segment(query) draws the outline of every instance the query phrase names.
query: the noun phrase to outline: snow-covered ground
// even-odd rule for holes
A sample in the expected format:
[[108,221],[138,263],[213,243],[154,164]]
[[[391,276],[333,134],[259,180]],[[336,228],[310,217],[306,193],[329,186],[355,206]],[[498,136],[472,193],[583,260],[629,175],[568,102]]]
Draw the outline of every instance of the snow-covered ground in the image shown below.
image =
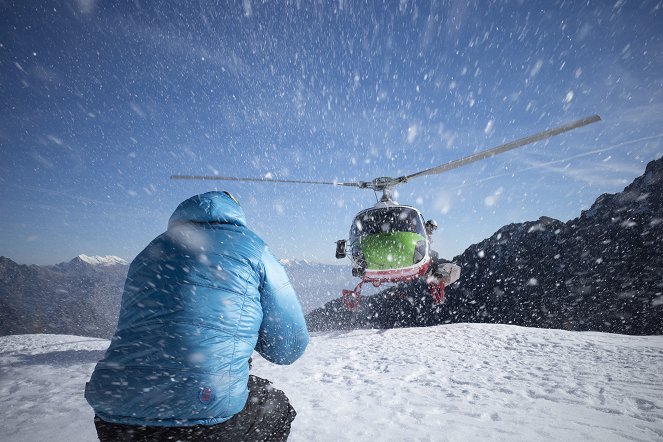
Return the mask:
[[[276,367],[256,355],[252,373],[272,380],[276,387],[286,391],[298,413],[291,432],[291,441],[384,440],[402,441],[531,440],[617,441],[663,441],[663,336],[644,337],[534,329],[503,325],[459,324],[426,328],[315,333],[304,357],[289,367]],[[109,342],[105,340],[61,335],[0,336],[0,439],[4,441],[95,441],[92,411],[83,398],[83,386]]]

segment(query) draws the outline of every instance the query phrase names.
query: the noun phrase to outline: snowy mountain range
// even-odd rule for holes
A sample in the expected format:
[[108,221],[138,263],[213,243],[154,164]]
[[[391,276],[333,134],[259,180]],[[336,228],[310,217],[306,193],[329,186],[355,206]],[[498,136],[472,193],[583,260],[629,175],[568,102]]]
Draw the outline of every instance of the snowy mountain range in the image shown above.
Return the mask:
[[116,257],[92,257],[80,255],[70,261],[52,266],[20,265],[5,257],[0,257],[0,334],[39,333],[54,333],[77,334],[88,336],[109,337],[114,331],[120,306],[121,294],[128,268],[126,261]]
[[[663,336],[628,336],[612,334],[571,332],[488,324],[453,324],[426,328],[314,333],[303,357],[291,366],[275,366],[254,353],[252,374],[271,380],[276,388],[285,391],[297,412],[288,441],[605,441],[651,441],[663,439],[663,388],[660,371],[663,361]],[[97,360],[102,357],[110,341],[86,337],[55,335],[0,336],[0,439],[15,442],[49,441],[75,442],[96,440],[92,411],[82,393]]]
[[[365,298],[358,312],[348,312],[339,296],[341,289],[355,286],[348,267],[318,264],[295,260],[282,262],[299,296],[311,330],[408,327],[464,322],[506,323],[534,327],[600,331],[630,334],[663,334],[663,254],[659,250],[663,240],[663,158],[647,164],[645,173],[618,194],[600,196],[590,209],[566,223],[544,216],[537,220],[505,226],[483,241],[473,245],[454,259],[463,269],[460,281],[447,289],[447,303],[436,307],[422,283],[401,284]],[[26,333],[61,333],[109,338],[114,331],[127,269],[127,262],[117,257],[94,257],[80,255],[71,261],[53,266],[20,265],[0,256],[0,335]]]
[[[115,329],[121,301],[122,292],[128,269],[128,263],[123,259],[112,256],[94,256],[80,255],[70,261],[50,266],[20,265],[5,257],[0,257],[0,335],[34,333],[74,334],[106,338],[111,337]],[[305,313],[321,306],[326,302],[340,295],[341,290],[352,283],[349,267],[310,263],[306,261],[292,260],[282,262],[299,297]]]
[[630,334],[663,334],[663,179],[663,158],[648,163],[644,174],[619,193],[600,196],[589,210],[582,212],[580,216],[565,223],[545,216],[538,220],[504,226],[489,238],[471,246],[454,260],[463,270],[459,281],[447,289],[447,302],[441,306],[434,306],[425,286],[419,282],[400,285],[365,299],[356,314],[349,312],[340,300],[331,301],[322,308],[308,314],[307,321],[313,330],[423,326],[462,322],[480,322],[514,324],[535,327],[601,331]]

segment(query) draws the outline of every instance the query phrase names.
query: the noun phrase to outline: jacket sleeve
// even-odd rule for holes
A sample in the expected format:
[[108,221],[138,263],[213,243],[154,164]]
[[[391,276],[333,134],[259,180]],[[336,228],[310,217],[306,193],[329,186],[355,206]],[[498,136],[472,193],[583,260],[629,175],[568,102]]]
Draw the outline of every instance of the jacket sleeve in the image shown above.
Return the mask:
[[309,336],[302,310],[294,290],[283,267],[265,246],[262,258],[264,269],[263,281],[261,287],[261,303],[263,311],[263,318],[259,332],[259,336],[256,349],[265,359],[277,364],[286,365],[295,362],[304,352],[308,344]]

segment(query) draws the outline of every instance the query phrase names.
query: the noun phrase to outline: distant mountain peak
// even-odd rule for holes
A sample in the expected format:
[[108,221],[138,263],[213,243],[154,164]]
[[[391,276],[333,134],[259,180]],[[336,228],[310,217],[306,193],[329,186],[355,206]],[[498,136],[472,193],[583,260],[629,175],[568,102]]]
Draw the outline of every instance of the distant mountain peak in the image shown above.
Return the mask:
[[4,256],[0,256],[0,264],[12,264],[16,265],[16,263],[12,260],[9,258]]
[[590,218],[604,217],[611,218],[621,218],[632,215],[636,212],[641,212],[646,211],[651,213],[658,212],[663,200],[663,157],[648,163],[644,174],[638,177],[621,192],[613,194],[606,193],[599,196],[592,206],[587,210],[582,212],[581,217],[585,219]]
[[649,162],[646,167],[645,172],[641,177],[636,178],[632,184],[625,189],[626,191],[631,187],[645,188],[649,188],[660,185],[663,180],[663,157]]
[[100,266],[123,265],[128,265],[128,262],[125,260],[116,256],[109,255],[103,256],[90,256],[83,254],[81,254],[72,260],[72,262],[82,262],[94,266]]

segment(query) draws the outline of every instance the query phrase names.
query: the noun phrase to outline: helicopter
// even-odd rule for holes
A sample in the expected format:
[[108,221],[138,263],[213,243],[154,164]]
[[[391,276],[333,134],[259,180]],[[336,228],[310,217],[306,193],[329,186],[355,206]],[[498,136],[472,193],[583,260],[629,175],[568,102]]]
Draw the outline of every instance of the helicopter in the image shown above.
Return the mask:
[[352,276],[361,278],[354,290],[343,290],[341,295],[348,310],[356,310],[360,304],[362,284],[371,283],[374,287],[425,278],[434,303],[439,304],[445,300],[444,288],[460,278],[460,266],[437,258],[437,253],[431,249],[431,232],[425,225],[437,224],[432,220],[426,221],[420,211],[412,206],[400,204],[393,199],[393,188],[419,177],[440,174],[478,161],[600,121],[600,115],[593,115],[531,135],[434,167],[399,177],[379,177],[369,181],[352,181],[348,182],[292,180],[267,178],[248,178],[211,175],[172,175],[170,179],[189,180],[213,180],[328,185],[352,187],[382,192],[380,200],[373,206],[357,213],[350,228],[349,238],[336,241],[336,258],[341,259],[349,257],[352,263]]

